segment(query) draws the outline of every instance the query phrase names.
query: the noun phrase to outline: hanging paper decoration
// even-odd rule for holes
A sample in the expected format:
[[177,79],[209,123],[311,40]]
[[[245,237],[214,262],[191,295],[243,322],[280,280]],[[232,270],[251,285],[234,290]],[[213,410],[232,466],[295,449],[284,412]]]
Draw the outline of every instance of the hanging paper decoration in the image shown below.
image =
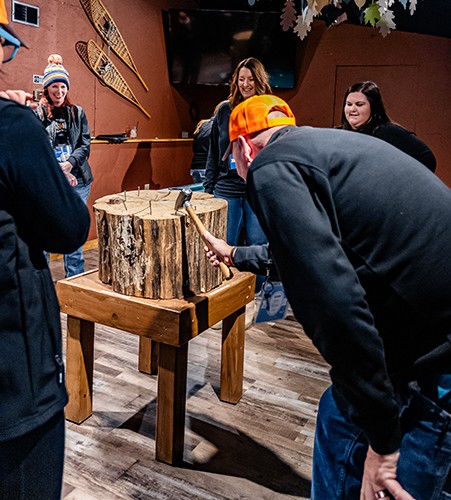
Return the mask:
[[286,0],[284,7],[282,11],[281,20],[281,24],[283,31],[287,31],[295,25],[297,15],[293,1],[294,0]]
[[311,29],[311,25],[313,21],[313,18],[316,13],[317,12],[308,8],[310,7],[306,7],[303,11],[302,15],[298,16],[296,26],[294,27],[294,31],[299,37],[302,41],[306,37],[308,33]]
[[394,15],[392,11],[386,10],[381,14],[381,16],[380,20],[376,23],[376,26],[379,30],[382,36],[384,37],[388,35],[392,29],[396,29],[396,25],[393,21]]
[[414,11],[415,13],[417,2],[417,0],[410,0],[410,4],[409,11],[410,9],[410,14],[413,15]]
[[[327,11],[322,12],[325,7],[331,8],[335,8],[331,15],[330,11],[327,16],[331,18],[328,25],[335,25],[339,24],[347,19],[347,14],[344,7],[351,2],[354,2],[358,9],[362,11],[362,19],[364,24],[368,24],[379,29],[380,34],[385,37],[389,33],[396,28],[395,17],[392,8],[395,2],[399,2],[406,10],[408,4],[410,15],[415,13],[418,0],[285,0],[281,16],[281,25],[284,32],[291,28],[302,41],[311,29],[313,18],[325,13]],[[295,2],[301,5],[302,15],[296,16]],[[256,0],[248,0],[249,4],[254,4]]]

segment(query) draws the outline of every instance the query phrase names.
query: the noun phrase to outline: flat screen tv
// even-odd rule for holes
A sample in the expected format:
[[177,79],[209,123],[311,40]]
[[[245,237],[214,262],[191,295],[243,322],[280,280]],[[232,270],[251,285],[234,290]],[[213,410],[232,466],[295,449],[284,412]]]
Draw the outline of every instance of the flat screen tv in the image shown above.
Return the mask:
[[232,74],[237,64],[244,58],[255,57],[263,63],[270,76],[271,87],[290,88],[295,87],[295,60],[297,39],[292,30],[284,32],[280,24],[280,12],[262,12],[206,10],[170,9],[162,10],[170,83],[179,83],[213,85],[228,85]]

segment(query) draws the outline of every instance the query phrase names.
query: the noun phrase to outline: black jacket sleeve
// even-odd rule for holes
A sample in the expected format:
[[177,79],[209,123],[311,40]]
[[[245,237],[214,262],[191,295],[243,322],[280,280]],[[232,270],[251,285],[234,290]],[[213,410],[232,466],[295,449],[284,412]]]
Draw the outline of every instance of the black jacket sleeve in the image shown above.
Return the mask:
[[74,167],[81,167],[88,159],[90,152],[90,146],[91,142],[90,135],[90,131],[86,115],[83,109],[79,106],[74,106],[73,112],[78,114],[75,120],[73,116],[69,127],[73,149],[72,153],[68,160]]
[[11,125],[8,136],[9,140],[8,148],[2,149],[2,181],[8,184],[6,191],[11,210],[16,214],[15,220],[22,236],[30,245],[49,252],[66,254],[72,252],[81,246],[87,239],[90,221],[88,209],[67,181],[54,155],[46,130],[29,108],[10,102],[3,112]]
[[257,245],[237,247],[235,253],[233,261],[235,266],[238,270],[250,272],[261,275],[267,275],[271,281],[279,281],[280,279],[271,255],[268,244],[264,244],[262,245]]

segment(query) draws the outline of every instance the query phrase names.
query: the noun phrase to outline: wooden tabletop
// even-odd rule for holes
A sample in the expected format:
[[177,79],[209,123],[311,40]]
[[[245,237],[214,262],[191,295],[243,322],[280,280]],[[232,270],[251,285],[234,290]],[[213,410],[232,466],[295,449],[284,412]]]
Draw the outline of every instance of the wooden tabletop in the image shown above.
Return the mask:
[[124,295],[113,291],[111,286],[99,281],[98,271],[94,270],[74,277],[58,281],[56,285],[61,311],[71,316],[120,329],[174,346],[182,345],[216,323],[244,306],[254,299],[255,274],[233,270],[233,277],[211,291],[182,299],[156,300]]

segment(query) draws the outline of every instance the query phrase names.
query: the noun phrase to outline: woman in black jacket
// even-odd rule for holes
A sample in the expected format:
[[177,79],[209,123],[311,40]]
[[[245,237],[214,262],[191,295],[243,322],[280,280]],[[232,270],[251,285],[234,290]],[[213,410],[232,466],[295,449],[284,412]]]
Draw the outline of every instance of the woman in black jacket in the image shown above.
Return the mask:
[[351,130],[377,137],[391,144],[419,161],[434,173],[436,168],[436,158],[428,146],[417,138],[415,134],[392,122],[385,109],[380,90],[374,81],[364,81],[352,85],[346,90],[343,103],[341,123],[340,128]]
[[[68,95],[69,87],[69,74],[62,64],[62,57],[57,54],[51,54],[48,59],[48,64],[44,72],[43,84],[44,92],[36,111],[37,116],[41,119],[48,133],[56,157],[68,181],[85,204],[87,203],[93,178],[88,161],[90,150],[90,131],[86,115],[82,108],[71,103]],[[64,263],[66,278],[84,272],[84,259],[81,247],[73,252],[64,256]]]

